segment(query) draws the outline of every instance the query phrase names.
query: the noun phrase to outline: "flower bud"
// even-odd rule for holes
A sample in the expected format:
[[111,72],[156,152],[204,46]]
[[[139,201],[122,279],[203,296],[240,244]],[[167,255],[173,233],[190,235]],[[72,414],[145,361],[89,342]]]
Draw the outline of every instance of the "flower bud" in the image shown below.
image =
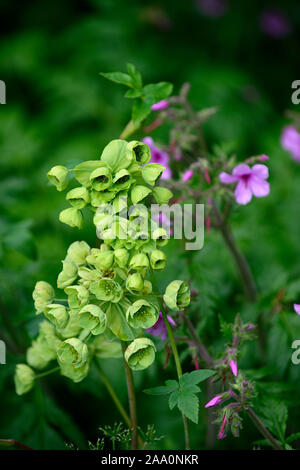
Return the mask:
[[86,204],[90,202],[90,198],[88,190],[84,187],[83,186],[81,187],[77,187],[69,191],[66,196],[66,200],[75,208],[77,209],[81,209],[86,206]]
[[124,357],[128,364],[131,369],[136,370],[141,370],[145,369],[150,366],[153,362],[155,358],[155,351],[156,349],[154,343],[150,339],[146,338],[137,338],[129,345],[125,351]]
[[45,310],[45,317],[51,322],[58,328],[63,328],[67,325],[69,317],[67,310],[65,306],[60,304],[48,304]]
[[[56,337],[54,332],[50,335],[45,335],[45,332],[40,327],[40,333],[36,340],[32,342],[32,346],[27,350],[26,357],[28,365],[36,369],[44,369],[48,364],[51,360],[56,359],[56,350],[60,343],[60,340]],[[48,324],[51,326],[48,322],[45,321],[41,324]]]
[[59,274],[57,280],[57,287],[61,289],[63,289],[68,286],[72,284],[76,279],[78,274],[77,270],[77,266],[73,262],[66,259],[66,260],[62,261],[63,267],[62,271]]
[[74,383],[78,383],[82,381],[88,374],[89,370],[89,362],[85,363],[79,367],[71,364],[60,364],[61,370],[61,375],[62,375],[72,380]]
[[159,227],[153,231],[152,238],[156,241],[156,245],[159,247],[163,247],[164,246],[168,243],[168,237],[169,239],[167,232],[164,228]]
[[28,366],[25,364],[17,364],[14,379],[17,394],[20,395],[24,394],[30,391],[33,386],[34,382],[35,375],[33,370]]
[[143,253],[141,253],[133,256],[130,261],[129,265],[131,269],[138,270],[147,269],[149,266],[149,260],[147,255]]
[[74,286],[70,286],[65,288],[64,290],[68,297],[68,301],[70,308],[76,310],[76,309],[80,309],[89,302],[89,292],[84,286],[80,286],[76,285]]
[[118,266],[122,268],[126,267],[128,262],[129,256],[129,252],[124,248],[119,248],[114,251],[114,254],[115,260]]
[[149,328],[155,324],[158,319],[159,313],[156,307],[152,304],[143,299],[139,299],[132,304],[128,309],[126,313],[126,318],[130,326],[134,328]]
[[109,169],[105,167],[101,167],[96,169],[90,174],[90,178],[91,184],[93,189],[97,191],[102,191],[110,187],[112,182],[112,177],[111,173]]
[[101,334],[105,331],[107,324],[107,319],[106,315],[101,308],[95,305],[90,304],[83,307],[79,313],[79,324],[84,328],[90,330],[93,335],[97,335]]
[[92,282],[90,286],[90,290],[96,297],[99,300],[116,303],[119,302],[123,294],[123,291],[121,287],[117,282],[112,280],[108,278],[103,278],[99,281]]
[[135,185],[131,191],[131,199],[133,204],[137,204],[139,203],[147,197],[152,191],[151,189],[141,185]]
[[151,186],[155,186],[161,175],[166,168],[163,165],[155,163],[149,163],[149,164],[143,167],[142,170],[142,176],[145,182]]
[[90,265],[91,264],[101,271],[108,271],[112,266],[114,262],[114,254],[112,250],[106,251],[101,250],[97,250],[97,252],[95,251],[91,253],[92,254],[87,257],[87,261]]
[[159,250],[155,250],[151,252],[150,258],[150,262],[152,269],[161,271],[162,270],[165,268],[167,260],[167,257],[164,252],[163,252]]
[[171,191],[169,189],[162,187],[156,187],[154,188],[153,189],[153,194],[155,199],[158,204],[168,204],[169,201],[173,195]]
[[47,174],[47,176],[51,183],[55,186],[58,191],[62,191],[63,190],[67,187],[68,183],[68,170],[66,167],[62,166],[54,166]]
[[36,308],[36,313],[38,314],[44,311],[47,305],[52,302],[55,296],[55,292],[52,286],[48,283],[43,281],[40,281],[36,283],[32,296],[34,300],[35,310]]
[[189,305],[190,301],[190,289],[186,282],[179,280],[175,280],[168,285],[165,292],[163,298],[166,304],[171,310],[178,311]]
[[67,259],[70,260],[78,266],[85,264],[86,260],[86,258],[90,252],[90,248],[88,244],[84,241],[76,241],[69,246],[67,253]]
[[61,343],[57,350],[57,354],[58,360],[60,364],[71,364],[76,367],[80,367],[86,363],[88,359],[88,349],[86,344],[81,341],[77,338],[70,338]]
[[132,179],[130,174],[127,170],[123,169],[121,169],[116,173],[114,178],[113,179],[113,187],[115,191],[125,190],[129,188],[131,184]]
[[151,157],[150,150],[150,148],[145,143],[137,141],[132,141],[127,144],[128,153],[129,151],[133,156],[135,158],[136,162],[142,165],[147,164]]
[[133,160],[133,154],[126,149],[128,145],[126,141],[121,139],[117,139],[110,142],[104,149],[100,158],[101,162],[105,162],[110,168],[114,173],[122,169],[128,168]]
[[66,224],[72,227],[76,227],[80,229],[82,228],[82,214],[77,208],[73,207],[63,210],[59,215],[59,219],[61,222]]
[[144,282],[142,277],[140,273],[134,273],[129,275],[126,281],[126,287],[130,292],[134,293],[138,293],[142,292],[144,286]]

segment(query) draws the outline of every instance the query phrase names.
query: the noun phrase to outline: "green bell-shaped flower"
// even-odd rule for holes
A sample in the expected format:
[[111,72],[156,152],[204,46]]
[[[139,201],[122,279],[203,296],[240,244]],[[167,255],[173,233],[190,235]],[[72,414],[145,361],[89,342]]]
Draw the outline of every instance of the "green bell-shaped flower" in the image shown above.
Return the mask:
[[90,284],[90,292],[94,294],[98,300],[101,300],[115,303],[119,302],[123,294],[123,291],[121,287],[117,282],[112,280],[108,278],[103,278],[99,281],[95,281]]
[[67,168],[63,166],[58,165],[53,167],[48,171],[47,176],[50,182],[55,186],[58,191],[62,191],[63,190],[67,187],[68,183],[68,177],[69,173]]
[[107,325],[107,319],[106,315],[101,308],[95,305],[90,304],[83,307],[79,313],[79,324],[84,328],[90,330],[93,335],[98,335],[102,334],[105,330]]
[[91,184],[90,176],[92,172],[96,169],[100,167],[105,167],[105,164],[99,160],[94,160],[90,161],[86,161],[79,164],[73,169],[74,175],[77,181],[84,186],[88,188],[90,187],[92,183]]
[[106,167],[102,167],[95,169],[90,175],[90,179],[92,188],[97,191],[103,191],[111,186],[112,182],[112,176],[110,170]]
[[146,186],[141,185],[137,185],[132,188],[130,196],[133,204],[137,204],[144,200],[152,191],[151,189],[146,187]]
[[113,265],[114,261],[114,253],[111,249],[106,251],[97,249],[92,249],[90,254],[87,258],[87,262],[92,265],[96,267],[99,271],[105,272],[109,270]]
[[30,367],[25,364],[17,364],[14,379],[17,394],[20,395],[24,394],[28,392],[32,389],[34,382],[35,376],[34,372]]
[[113,188],[117,193],[117,191],[126,190],[130,187],[132,180],[130,173],[125,169],[123,169],[118,171],[115,175],[113,179]]
[[149,328],[153,326],[157,322],[159,315],[158,309],[154,305],[143,299],[139,299],[132,304],[128,309],[126,313],[126,318],[130,326],[134,328]]
[[130,151],[129,153],[127,147],[127,142],[124,140],[117,139],[110,142],[104,149],[101,156],[100,160],[108,165],[113,172],[116,172],[122,169],[126,169],[130,165],[133,160],[133,155]]
[[[71,261],[67,259],[63,261],[62,260],[63,267],[62,271],[59,274],[57,280],[57,287],[61,289],[65,289],[64,288],[69,286],[77,279],[78,273],[78,272],[76,264]],[[52,302],[47,302],[50,303]]]
[[55,292],[52,286],[48,283],[44,281],[38,281],[35,286],[32,296],[34,301],[36,312],[38,314],[44,311],[47,305],[52,302],[55,296]]
[[184,308],[189,305],[190,301],[190,289],[186,282],[179,280],[175,280],[168,285],[165,292],[163,298],[166,304],[171,310],[178,311]]
[[87,362],[88,358],[88,349],[86,344],[81,341],[77,338],[70,338],[61,343],[57,350],[57,354],[58,360],[60,364],[67,364],[71,365],[71,364],[77,368],[83,366]]
[[132,293],[138,293],[142,292],[144,286],[144,282],[143,278],[140,273],[136,272],[129,275],[126,281],[126,288]]
[[145,143],[137,141],[132,141],[127,144],[128,153],[129,153],[135,158],[136,162],[142,165],[147,164],[151,157],[150,148]]
[[91,204],[94,208],[98,208],[114,199],[115,195],[115,191],[111,190],[112,189],[108,189],[100,192],[98,191],[92,190],[90,195],[91,199]]
[[166,245],[168,243],[168,239],[169,239],[167,231],[163,228],[159,227],[153,231],[152,237],[158,247],[162,247]]
[[142,169],[142,176],[145,182],[151,186],[155,186],[162,174],[165,169],[166,169],[163,165],[155,163],[148,163],[150,164],[144,166]]
[[156,349],[154,343],[150,339],[146,338],[137,338],[129,345],[125,351],[124,357],[128,364],[131,369],[136,370],[141,370],[145,369],[150,366],[153,362],[155,358],[155,353]]
[[63,328],[58,328],[57,330],[60,336],[67,339],[70,338],[77,336],[82,331],[82,327],[80,326],[79,321],[78,310],[74,310],[76,311],[69,311],[69,319],[67,325]]
[[128,262],[129,256],[129,251],[124,248],[119,248],[114,251],[114,255],[115,261],[119,267],[124,268],[126,267]]
[[84,286],[78,285],[73,285],[75,286],[70,286],[65,288],[64,290],[68,297],[68,301],[69,305],[72,310],[80,309],[88,303],[89,299],[89,292]]
[[131,259],[129,263],[129,268],[130,266],[131,270],[143,270],[148,268],[149,266],[149,259],[147,255],[143,253],[137,253],[139,254],[135,254]]
[[68,314],[67,309],[64,305],[58,304],[48,304],[45,310],[45,317],[51,322],[58,328],[64,328],[67,324],[69,319],[69,315]]
[[151,253],[150,258],[150,262],[152,269],[160,271],[164,269],[166,265],[167,259],[167,257],[165,253],[160,250],[153,250]]
[[70,379],[75,383],[78,383],[85,379],[88,374],[89,370],[89,362],[85,363],[79,367],[71,364],[60,364],[61,371],[60,369],[61,375],[62,375]]
[[148,295],[152,293],[152,283],[148,280],[144,280],[144,285],[142,293],[144,295]]
[[78,187],[73,189],[68,192],[66,196],[66,200],[75,208],[79,210],[86,206],[90,201],[90,197],[89,192],[86,188],[82,186],[83,187]]
[[157,203],[161,205],[164,204],[168,204],[169,201],[173,195],[173,194],[169,189],[162,187],[156,187],[154,188],[153,189],[153,194],[155,199]]
[[76,227],[80,229],[82,228],[82,222],[83,220],[81,212],[75,207],[71,207],[62,211],[59,215],[59,219],[61,222],[66,224],[72,227]]
[[[50,361],[56,359],[56,351],[61,341],[56,337],[54,327],[47,322],[48,321],[43,321],[40,327],[40,331],[37,339],[32,342],[32,346],[27,350],[26,357],[28,365],[36,369],[43,369],[47,366]],[[46,325],[50,325],[50,332]]]
[[90,246],[84,241],[76,241],[70,245],[67,251],[67,260],[71,260],[77,267],[86,263],[86,258],[88,255],[90,251]]

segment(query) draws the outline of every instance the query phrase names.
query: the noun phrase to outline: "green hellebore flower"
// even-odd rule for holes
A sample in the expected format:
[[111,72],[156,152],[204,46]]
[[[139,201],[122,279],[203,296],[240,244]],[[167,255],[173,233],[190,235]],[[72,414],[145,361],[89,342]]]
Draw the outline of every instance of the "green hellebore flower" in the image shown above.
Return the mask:
[[99,160],[93,160],[91,161],[86,161],[79,164],[73,169],[74,175],[76,180],[81,184],[86,187],[90,187],[91,185],[90,176],[92,172],[96,169],[100,167],[105,167],[105,164]]
[[89,362],[85,363],[79,367],[71,364],[60,364],[61,371],[60,369],[61,375],[62,375],[70,379],[75,383],[79,383],[80,382],[88,375],[89,369]]
[[84,241],[76,241],[70,245],[67,251],[67,259],[70,260],[78,266],[82,265],[86,263],[86,258],[88,255],[90,251],[90,246]]
[[103,211],[97,210],[97,211],[93,218],[93,222],[96,227],[97,231],[101,232],[106,229],[110,227],[113,223],[115,219],[114,215],[110,213],[107,211]]
[[96,169],[90,174],[90,178],[91,184],[93,189],[97,191],[102,191],[110,187],[112,182],[112,177],[111,173],[109,169],[105,167],[101,167]]
[[167,231],[163,228],[159,227],[153,231],[152,238],[155,240],[158,247],[162,247],[166,245],[168,243],[168,239],[169,239]]
[[127,362],[130,368],[134,370],[141,370],[145,369],[150,366],[153,362],[155,358],[155,353],[156,349],[154,343],[150,339],[146,338],[137,338],[129,345],[125,351],[124,357]]
[[74,286],[70,286],[65,288],[64,290],[68,297],[68,301],[70,308],[76,310],[76,309],[80,309],[88,303],[89,297],[89,292],[84,286],[76,285]]
[[136,162],[142,165],[147,164],[151,157],[150,148],[145,143],[137,141],[132,141],[127,144],[127,146],[128,152],[132,154],[135,158]]
[[57,354],[58,360],[60,364],[71,364],[76,367],[80,367],[86,363],[88,359],[88,349],[86,344],[81,341],[77,338],[70,338],[61,343],[57,350]]
[[126,281],[126,287],[130,292],[134,293],[138,293],[142,292],[144,286],[144,282],[142,277],[140,273],[133,273],[129,275]]
[[101,271],[108,271],[112,266],[114,262],[114,252],[111,250],[107,251],[101,250],[96,249],[95,251],[92,250],[90,255],[87,257],[87,261],[90,265],[91,264]]
[[68,175],[69,173],[67,168],[63,166],[58,165],[53,167],[48,171],[47,176],[51,183],[55,186],[58,191],[62,191],[63,190],[67,187],[68,183]]
[[167,260],[167,255],[166,257],[165,253],[160,250],[155,250],[151,252],[150,258],[150,262],[152,269],[161,271],[162,270],[165,268]]
[[114,191],[117,191],[126,190],[130,187],[132,180],[130,173],[125,169],[120,169],[115,175],[113,179],[113,187]]
[[55,336],[50,337],[44,335],[41,330],[40,333],[36,340],[32,342],[32,346],[28,349],[26,355],[27,363],[32,367],[36,369],[43,369],[47,366],[50,361],[56,359],[56,350],[59,344],[60,344],[60,340]]
[[82,267],[78,269],[78,274],[82,280],[90,282],[93,281],[100,280],[101,278],[101,274],[95,269],[90,269],[86,267]]
[[159,315],[158,309],[152,304],[143,299],[141,299],[134,302],[128,309],[126,313],[126,318],[130,326],[134,328],[149,328],[153,326],[157,322]]
[[115,196],[115,191],[108,189],[107,190],[99,191],[92,190],[91,193],[91,205],[96,208],[98,208],[102,205],[111,201]]
[[51,322],[58,328],[63,328],[67,325],[69,317],[67,310],[65,306],[60,304],[48,304],[45,310],[45,317]]
[[30,367],[34,368],[35,369],[42,369],[46,368],[49,362],[49,360],[44,359],[41,354],[40,351],[41,345],[35,341],[33,341],[31,347],[28,348],[26,352],[26,360]]
[[168,204],[169,201],[173,195],[173,194],[169,189],[162,187],[156,187],[154,188],[153,189],[153,194],[155,199],[158,204]]
[[44,312],[45,309],[48,304],[52,302],[55,296],[55,292],[52,286],[48,283],[44,281],[38,281],[35,286],[32,296],[33,298],[36,311],[37,314]]
[[133,204],[137,204],[139,203],[147,197],[152,191],[151,189],[141,185],[136,185],[131,191],[131,199]]
[[82,228],[82,222],[83,220],[81,212],[75,207],[71,207],[64,210],[60,212],[59,216],[59,220],[63,223],[64,223],[72,227],[76,227],[80,229]]
[[139,270],[146,269],[149,267],[149,260],[147,255],[143,253],[138,253],[140,254],[135,254],[131,259],[129,265],[131,269]]
[[71,261],[67,259],[63,261],[62,260],[63,267],[62,271],[59,274],[57,280],[57,286],[59,289],[63,289],[66,287],[70,286],[76,279],[78,275],[77,267],[76,264]]
[[112,280],[108,278],[102,278],[100,281],[92,282],[90,286],[90,290],[96,297],[99,300],[116,303],[119,302],[123,294],[123,291],[121,287],[117,282]]
[[110,167],[113,172],[116,172],[122,169],[128,168],[133,160],[133,156],[131,152],[128,152],[127,147],[127,143],[125,140],[117,139],[110,142],[104,149],[100,158],[101,161],[106,163]]
[[175,280],[170,283],[167,287],[163,298],[166,304],[171,310],[178,311],[189,305],[190,301],[190,289],[187,283],[183,281],[179,280]]
[[149,163],[149,164],[143,167],[142,170],[142,176],[145,182],[151,186],[155,186],[161,175],[166,168],[163,165],[154,163]]
[[89,192],[85,187],[81,186],[82,187],[77,187],[69,191],[66,196],[66,199],[73,207],[77,209],[81,209],[86,206],[86,204],[90,202],[90,199]]
[[17,394],[20,395],[24,394],[30,391],[33,386],[34,382],[35,375],[34,372],[28,365],[24,364],[17,364],[14,379]]
[[129,252],[124,248],[119,248],[114,251],[114,257],[116,262],[118,266],[122,268],[126,267],[128,262],[129,256]]
[[67,325],[63,328],[58,328],[57,330],[61,337],[68,339],[76,336],[81,332],[82,328],[79,323],[78,311],[77,310],[75,311],[70,311],[69,314],[69,319]]
[[148,280],[144,280],[144,285],[142,293],[143,295],[147,295],[152,293],[152,283]]
[[107,324],[107,319],[106,315],[101,308],[95,305],[90,304],[83,307],[79,313],[79,324],[84,328],[90,330],[93,335],[97,335],[101,334],[105,331]]
[[41,355],[45,360],[49,361],[56,358],[56,351],[61,341],[56,335],[56,330],[53,324],[45,320],[40,323],[39,330],[39,335],[37,340],[47,344],[48,350],[43,343],[42,347],[39,350]]

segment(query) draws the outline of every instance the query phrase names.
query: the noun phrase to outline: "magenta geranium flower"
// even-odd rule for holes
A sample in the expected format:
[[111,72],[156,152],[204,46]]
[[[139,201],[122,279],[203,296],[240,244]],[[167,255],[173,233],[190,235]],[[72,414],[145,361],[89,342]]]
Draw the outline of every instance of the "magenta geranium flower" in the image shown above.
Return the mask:
[[169,104],[168,100],[164,99],[160,101],[151,106],[152,111],[160,111],[166,109],[169,105]]
[[234,376],[237,376],[238,370],[237,362],[234,360],[230,360],[230,367],[232,372]]
[[216,396],[209,401],[205,406],[205,408],[207,408],[211,407],[216,406],[222,402],[223,400],[222,395],[218,395]]
[[235,197],[238,204],[244,205],[250,202],[253,195],[256,197],[266,197],[270,192],[270,188],[269,184],[266,180],[269,176],[268,167],[262,164],[257,164],[250,168],[249,165],[243,163],[236,166],[233,170],[232,175],[225,172],[222,172],[219,176],[221,182],[225,184],[238,183],[235,190]]
[[[165,340],[167,336],[167,330],[162,315],[160,311],[159,317],[157,321],[152,327],[147,329],[146,331],[150,334],[155,337],[159,337],[162,339],[160,340]],[[167,315],[167,318],[170,325],[175,326],[176,326],[176,322],[174,320],[171,316]]]
[[300,304],[294,304],[294,309],[297,314],[300,315]]
[[194,172],[192,171],[194,170],[186,170],[183,175],[183,182],[184,182],[188,181],[191,177],[192,178]]
[[148,145],[150,149],[151,153],[151,158],[150,163],[158,163],[162,165],[166,168],[163,172],[161,178],[162,179],[170,179],[172,175],[171,172],[169,165],[169,155],[158,147],[155,144],[152,138],[148,136],[141,140]]
[[290,125],[289,126],[285,126],[282,131],[281,138],[281,144],[283,148],[289,152],[296,161],[300,162],[300,134],[294,126]]

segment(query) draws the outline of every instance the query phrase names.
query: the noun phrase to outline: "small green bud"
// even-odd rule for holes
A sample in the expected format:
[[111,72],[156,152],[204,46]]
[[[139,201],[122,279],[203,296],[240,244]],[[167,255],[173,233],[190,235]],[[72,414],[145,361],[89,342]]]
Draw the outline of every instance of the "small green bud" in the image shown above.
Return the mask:
[[84,241],[76,241],[69,246],[67,253],[67,259],[71,260],[75,265],[79,266],[85,264],[86,260],[86,258],[90,252],[90,248],[88,244]]
[[68,286],[72,284],[76,279],[78,275],[77,268],[76,264],[71,261],[66,259],[67,260],[62,261],[63,267],[62,271],[59,274],[57,280],[57,287],[61,289],[63,289]]
[[27,363],[32,367],[36,369],[44,369],[48,364],[51,360],[56,359],[56,350],[61,341],[54,335],[56,334],[52,332],[49,334],[45,334],[45,327],[41,325],[47,324],[51,326],[48,322],[44,321],[41,323],[39,335],[36,340],[32,342],[32,346],[28,349],[26,355]]
[[137,204],[139,203],[147,197],[152,191],[151,189],[141,185],[135,185],[131,191],[131,199],[133,204]]
[[26,354],[26,360],[30,367],[34,368],[35,369],[42,369],[46,368],[49,362],[49,360],[44,359],[42,356],[40,351],[41,347],[40,343],[33,341],[31,347],[28,348]]
[[51,183],[55,186],[58,191],[62,191],[63,190],[67,187],[68,183],[68,169],[63,166],[54,166],[47,174],[47,176]]
[[69,191],[66,196],[66,200],[75,208],[79,210],[86,206],[90,201],[89,191],[84,187],[83,186],[81,187],[77,187]]
[[142,168],[142,176],[145,182],[151,186],[155,186],[161,175],[166,168],[163,165],[154,163],[150,163]]
[[142,277],[140,273],[133,273],[129,275],[126,281],[126,287],[130,292],[134,293],[138,293],[142,292],[144,286],[144,282]]
[[43,358],[48,361],[56,358],[56,350],[59,345],[61,341],[56,335],[56,331],[54,325],[45,320],[40,323],[39,330],[39,335],[38,340],[41,338],[47,344],[48,350],[44,346],[39,350]]
[[77,181],[81,184],[86,187],[90,187],[91,185],[90,176],[93,171],[98,168],[101,167],[105,166],[102,161],[97,160],[93,160],[91,161],[87,161],[83,162],[78,165],[73,169],[74,175]]
[[129,152],[133,155],[137,163],[141,164],[142,165],[147,164],[151,157],[150,148],[145,143],[137,141],[132,141],[127,144],[127,148]]
[[89,369],[89,362],[85,362],[82,366],[78,367],[71,364],[60,364],[61,370],[61,374],[66,377],[70,379],[75,383],[79,383],[80,382],[88,375]]
[[149,328],[153,326],[157,322],[159,315],[157,308],[152,304],[143,299],[139,299],[132,304],[128,309],[126,313],[126,318],[130,326],[134,328]]
[[36,283],[32,296],[34,300],[35,310],[36,308],[36,313],[38,314],[44,311],[47,305],[52,302],[55,296],[55,292],[52,286],[48,283],[43,281],[40,281]]
[[63,223],[64,223],[72,227],[76,227],[80,229],[82,228],[82,223],[83,219],[81,213],[77,208],[73,207],[64,210],[60,212],[59,216],[59,220]]
[[150,339],[146,338],[137,338],[129,345],[125,351],[124,357],[127,362],[130,368],[134,370],[141,370],[145,369],[150,366],[153,362],[155,358],[155,351],[156,349],[154,343]]
[[160,250],[155,250],[151,252],[150,258],[150,262],[152,269],[161,271],[162,270],[165,268],[167,260],[167,255],[166,257],[165,253]]
[[70,286],[65,288],[64,290],[68,297],[68,301],[69,305],[72,310],[80,309],[88,303],[89,299],[89,291],[83,286],[73,285],[75,286]]
[[124,140],[117,139],[110,142],[104,149],[101,156],[100,160],[105,163],[110,167],[113,172],[116,172],[122,169],[128,168],[132,161],[133,161],[133,157],[132,153],[128,152],[127,147],[127,142]]
[[135,254],[131,259],[129,265],[131,269],[138,270],[147,269],[149,266],[149,260],[147,255],[143,253],[138,253],[140,254]]
[[166,245],[168,243],[168,239],[169,239],[167,231],[163,228],[159,227],[153,231],[152,238],[155,240],[158,247],[162,247]]
[[101,334],[105,331],[107,324],[107,319],[106,315],[101,308],[95,305],[90,304],[83,307],[79,313],[79,324],[84,328],[90,330],[93,335],[97,335]]
[[90,265],[91,264],[101,271],[108,271],[112,266],[114,262],[114,254],[112,250],[107,251],[99,250],[96,252],[92,250],[92,254],[87,257],[87,261]]
[[144,295],[148,295],[152,293],[152,283],[148,280],[144,280],[144,287],[142,293]]
[[97,191],[102,191],[110,187],[112,182],[112,177],[111,173],[109,169],[105,167],[101,167],[96,169],[91,173],[90,178],[91,184],[93,189]]
[[32,389],[34,382],[35,375],[33,370],[28,366],[25,364],[17,364],[14,379],[17,394],[20,395],[24,394],[28,392]]
[[124,248],[119,248],[114,251],[114,254],[115,260],[118,266],[122,268],[126,267],[128,262],[129,256],[129,252]]
[[118,171],[115,175],[113,179],[113,187],[115,191],[127,190],[130,187],[132,179],[130,173],[125,169],[123,169]]
[[121,287],[117,282],[112,280],[108,278],[102,278],[100,281],[92,282],[90,286],[90,290],[96,297],[99,300],[116,303],[119,302],[123,294],[123,291]]
[[165,292],[163,298],[167,306],[172,310],[178,311],[189,305],[190,301],[190,289],[186,282],[179,280],[175,280],[168,285]]
[[70,338],[61,343],[57,350],[57,354],[58,360],[60,364],[71,364],[77,368],[83,366],[87,362],[88,358],[88,349],[86,344],[81,341],[77,338]]
[[69,317],[67,310],[65,306],[60,304],[48,304],[45,310],[45,317],[51,322],[58,328],[63,328],[67,325]]
[[169,201],[173,195],[171,191],[169,189],[162,187],[156,187],[154,188],[153,189],[153,194],[155,199],[158,204],[168,204]]

